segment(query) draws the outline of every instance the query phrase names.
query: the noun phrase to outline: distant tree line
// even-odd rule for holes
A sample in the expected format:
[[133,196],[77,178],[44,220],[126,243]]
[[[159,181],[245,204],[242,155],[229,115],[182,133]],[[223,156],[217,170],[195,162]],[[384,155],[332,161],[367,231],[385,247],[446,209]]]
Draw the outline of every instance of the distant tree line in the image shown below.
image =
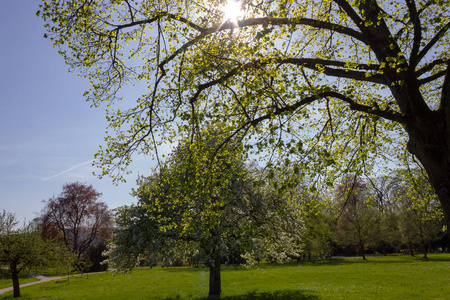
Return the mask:
[[343,178],[338,186],[330,191],[323,193],[321,197],[314,194],[305,197],[297,194],[299,204],[306,207],[304,221],[306,231],[303,258],[323,257],[328,253],[332,255],[361,255],[365,260],[367,253],[377,254],[400,253],[409,254],[414,256],[416,252],[422,253],[425,259],[429,251],[448,251],[450,244],[448,233],[440,204],[424,173],[419,169],[413,169],[403,170],[399,169],[388,175],[380,176],[374,179],[367,178],[363,180],[360,176],[352,175]]

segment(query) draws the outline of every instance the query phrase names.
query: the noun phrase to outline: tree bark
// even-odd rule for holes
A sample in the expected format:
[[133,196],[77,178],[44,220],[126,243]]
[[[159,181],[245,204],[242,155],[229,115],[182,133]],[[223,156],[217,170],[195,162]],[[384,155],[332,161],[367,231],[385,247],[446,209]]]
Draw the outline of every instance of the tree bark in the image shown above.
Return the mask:
[[427,252],[428,254],[428,250],[427,247],[428,249],[427,245],[423,245],[423,249],[424,253],[423,259],[428,259]]
[[220,298],[221,290],[221,277],[220,270],[221,266],[220,263],[220,258],[216,258],[213,265],[210,266],[209,290],[209,297],[216,298]]
[[363,243],[360,243],[361,253],[363,260],[366,260],[364,245]]
[[434,189],[439,199],[444,215],[447,226],[450,227],[450,124],[447,124],[445,115],[442,111],[437,111],[427,120],[415,120],[405,127],[409,137],[408,146],[408,150],[411,154],[415,155],[423,166],[428,176],[430,183]]
[[20,297],[20,289],[19,280],[18,276],[19,272],[17,269],[17,265],[12,263],[10,267],[12,276],[13,284],[13,297],[15,298]]

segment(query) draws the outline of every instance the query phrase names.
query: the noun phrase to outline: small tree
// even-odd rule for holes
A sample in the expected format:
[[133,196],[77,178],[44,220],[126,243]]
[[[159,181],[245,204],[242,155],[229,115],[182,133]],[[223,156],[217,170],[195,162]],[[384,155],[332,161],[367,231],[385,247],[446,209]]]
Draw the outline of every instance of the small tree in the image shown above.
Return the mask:
[[50,198],[47,202],[42,214],[43,230],[44,237],[59,239],[69,249],[76,254],[80,264],[86,259],[90,248],[101,243],[106,243],[106,239],[110,226],[111,214],[106,204],[97,200],[101,195],[93,187],[77,182],[64,185],[62,193],[57,197]]
[[40,271],[49,267],[62,267],[69,268],[74,261],[74,257],[66,249],[51,241],[44,241],[41,237],[40,232],[31,223],[16,229],[18,223],[14,214],[4,211],[0,216],[0,264],[8,265],[11,271],[13,283],[13,289],[14,297],[20,297],[19,273],[26,270],[31,271]]

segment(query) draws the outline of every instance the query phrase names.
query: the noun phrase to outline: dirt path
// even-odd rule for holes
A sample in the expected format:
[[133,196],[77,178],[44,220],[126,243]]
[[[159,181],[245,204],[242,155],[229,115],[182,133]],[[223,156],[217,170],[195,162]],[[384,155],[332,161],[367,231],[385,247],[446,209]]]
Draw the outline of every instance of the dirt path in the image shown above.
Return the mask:
[[[38,281],[22,284],[20,284],[20,288],[22,288],[28,286],[45,282],[59,279],[64,277],[48,277],[40,275],[34,277],[40,280]],[[1,289],[0,290],[0,295],[7,292],[12,291],[13,291],[13,286],[5,288]]]

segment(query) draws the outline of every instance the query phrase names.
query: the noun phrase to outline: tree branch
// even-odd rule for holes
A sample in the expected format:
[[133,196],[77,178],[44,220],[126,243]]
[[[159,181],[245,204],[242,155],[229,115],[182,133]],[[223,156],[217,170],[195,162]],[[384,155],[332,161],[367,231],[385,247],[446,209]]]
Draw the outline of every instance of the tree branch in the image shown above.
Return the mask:
[[430,71],[436,66],[442,64],[446,64],[448,60],[442,59],[437,59],[427,64],[415,72],[415,76],[418,77]]
[[410,13],[410,20],[414,25],[414,33],[413,46],[411,52],[409,63],[412,68],[413,69],[414,69],[418,62],[418,54],[422,37],[422,32],[420,19],[417,10],[414,0],[407,0],[406,2],[408,9]]
[[354,9],[351,6],[347,0],[334,0],[335,3],[338,4],[339,7],[343,9],[352,20],[355,24],[355,25],[359,27],[362,32],[364,32],[365,28],[363,25],[364,22]]
[[325,92],[305,98],[291,105],[280,108],[275,108],[275,111],[255,119],[248,122],[241,127],[245,127],[247,123],[248,124],[255,126],[265,120],[273,118],[273,116],[281,115],[287,112],[294,113],[294,111],[303,106],[311,103],[317,100],[328,97],[339,99],[349,104],[350,104],[350,109],[381,117],[389,120],[401,123],[405,123],[406,121],[400,114],[393,112],[380,110],[373,107],[364,105],[357,103],[352,99],[344,95],[337,92],[329,91],[331,92]]
[[[319,70],[318,64],[324,68],[323,73],[330,76],[346,78],[375,83],[386,84],[382,75],[377,74],[369,77],[367,77],[365,72],[362,72],[344,69],[336,69],[325,67],[323,66],[335,66],[346,67],[346,63],[342,62],[321,59],[301,58],[291,58],[285,59],[279,58],[281,59],[274,59],[271,61],[264,60],[264,61],[259,60],[243,65],[239,65],[228,72],[228,73],[221,77],[204,84],[199,85],[196,93],[190,98],[189,103],[195,102],[203,90],[224,82],[225,81],[235,75],[240,71],[243,71],[261,66],[264,66],[270,63],[287,64],[292,64],[301,66],[315,70]],[[377,65],[358,64],[354,66],[356,69],[375,70],[379,69]]]
[[[419,86],[420,86],[427,83],[435,80],[441,77],[446,75],[447,71],[445,70],[444,70],[428,77],[418,80]],[[444,95],[443,93],[442,95]]]
[[440,105],[439,110],[443,109],[447,114],[450,107],[450,60],[445,71],[445,77],[441,95]]
[[[291,58],[287,59],[282,59],[278,62],[281,64],[288,63],[302,66],[312,70],[321,71],[326,75],[334,77],[346,78],[351,79],[382,84],[387,84],[384,77],[380,74],[375,74],[368,77],[366,72],[351,70],[348,69],[349,66],[345,62],[326,60],[322,59],[300,58]],[[379,70],[379,65],[356,64],[351,66],[353,69],[360,70]],[[341,69],[330,68],[326,66],[332,66],[341,67]]]
[[[172,60],[178,55],[192,46],[202,39],[209,35],[220,31],[238,28],[261,25],[265,26],[272,25],[308,25],[312,27],[331,30],[337,32],[342,33],[355,38],[366,44],[368,43],[364,35],[350,28],[327,22],[304,18],[274,18],[266,17],[264,18],[255,18],[237,21],[239,23],[230,22],[224,23],[207,29],[199,28],[201,27],[195,28],[202,33],[184,44],[171,55],[163,60],[158,66],[164,73],[164,66]],[[154,21],[156,19],[150,19]]]
[[121,25],[112,25],[116,28],[113,30],[120,30],[126,28],[132,27],[145,24],[150,24],[165,17],[166,17],[173,20],[179,21],[202,33],[203,33],[207,30],[185,18],[171,13],[166,12],[162,11],[164,12],[157,12],[155,17],[148,19],[137,21],[133,21],[129,23]]
[[358,111],[377,116],[393,121],[400,123],[405,123],[406,121],[404,117],[400,114],[395,112],[384,110],[370,106],[365,105],[357,103],[352,99],[340,93],[336,92],[325,92],[322,97],[331,97],[339,99],[349,104],[351,110]]
[[418,63],[428,52],[444,35],[450,28],[450,21],[445,25],[444,25],[430,41],[418,54],[417,59]]
[[233,22],[227,22],[210,28],[205,30],[205,33],[212,33],[225,30],[239,28],[255,26],[259,25],[266,26],[273,25],[271,26],[290,25],[305,25],[321,29],[325,29],[344,34],[354,38],[364,43],[364,44],[368,44],[366,37],[361,33],[351,28],[343,26],[338,24],[322,21],[306,18],[278,18],[264,17],[262,18],[253,18],[242,20],[238,20],[237,24]]

